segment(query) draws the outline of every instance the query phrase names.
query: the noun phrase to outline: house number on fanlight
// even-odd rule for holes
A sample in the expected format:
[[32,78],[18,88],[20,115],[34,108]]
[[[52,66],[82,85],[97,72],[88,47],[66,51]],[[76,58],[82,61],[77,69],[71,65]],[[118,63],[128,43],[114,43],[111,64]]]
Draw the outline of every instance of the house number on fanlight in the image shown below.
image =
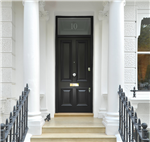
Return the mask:
[[71,23],[71,30],[76,30],[78,27],[77,23]]

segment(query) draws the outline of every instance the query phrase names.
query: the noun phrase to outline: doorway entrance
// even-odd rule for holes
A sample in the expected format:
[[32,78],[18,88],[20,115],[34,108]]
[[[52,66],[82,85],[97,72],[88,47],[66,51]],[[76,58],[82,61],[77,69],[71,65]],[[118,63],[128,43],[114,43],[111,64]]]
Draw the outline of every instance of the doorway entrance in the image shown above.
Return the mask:
[[93,96],[92,91],[93,86],[92,82],[93,78],[92,79],[93,71],[93,21],[93,17],[67,17],[57,16],[56,19],[56,74],[56,112],[92,112],[92,102]]

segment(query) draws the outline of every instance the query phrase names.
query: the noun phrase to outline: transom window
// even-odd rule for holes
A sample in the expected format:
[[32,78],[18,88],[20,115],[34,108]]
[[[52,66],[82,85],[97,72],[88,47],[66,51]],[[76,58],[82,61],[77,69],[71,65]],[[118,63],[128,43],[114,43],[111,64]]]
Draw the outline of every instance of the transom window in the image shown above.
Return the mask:
[[137,50],[138,58],[138,90],[143,90],[150,91],[150,18],[144,18],[141,22],[141,28],[140,35],[138,39],[138,52]]
[[58,17],[57,20],[57,35],[91,35],[92,33],[91,26],[92,26],[91,24],[92,20],[91,22],[91,17]]

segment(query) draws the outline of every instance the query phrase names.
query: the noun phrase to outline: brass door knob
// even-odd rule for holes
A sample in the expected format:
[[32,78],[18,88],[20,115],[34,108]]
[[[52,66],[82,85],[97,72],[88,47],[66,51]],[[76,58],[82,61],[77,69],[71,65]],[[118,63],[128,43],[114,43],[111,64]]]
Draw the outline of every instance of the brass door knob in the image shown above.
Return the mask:
[[73,73],[73,77],[77,76],[76,75],[76,73]]

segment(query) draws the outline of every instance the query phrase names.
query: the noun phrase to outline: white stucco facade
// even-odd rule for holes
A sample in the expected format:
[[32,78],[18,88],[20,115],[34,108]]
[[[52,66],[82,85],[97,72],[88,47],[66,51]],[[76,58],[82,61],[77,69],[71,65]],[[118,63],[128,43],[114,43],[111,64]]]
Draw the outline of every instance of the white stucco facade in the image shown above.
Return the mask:
[[[56,48],[55,41],[55,30],[56,26],[55,19],[56,16],[93,16],[94,21],[93,28],[93,111],[94,117],[103,118],[105,126],[108,127],[107,134],[116,134],[116,132],[110,129],[118,128],[118,105],[112,105],[118,102],[118,97],[117,92],[120,83],[124,89],[124,91],[129,98],[132,98],[132,93],[130,91],[135,85],[137,89],[137,41],[140,31],[140,26],[141,20],[145,17],[150,17],[150,4],[148,1],[140,2],[132,1],[134,2],[127,1],[125,2],[120,0],[107,2],[103,1],[70,1],[56,1],[34,2],[34,5],[28,4],[31,2],[5,2],[0,5],[2,15],[0,21],[0,62],[1,60],[0,69],[0,80],[1,118],[1,122],[3,122],[9,117],[9,113],[12,109],[20,95],[25,83],[29,83],[29,87],[31,91],[29,98],[29,113],[33,114],[35,118],[39,122],[35,122],[33,118],[31,122],[33,126],[33,131],[35,130],[34,126],[38,126],[40,129],[43,124],[43,119],[49,112],[53,118],[56,110],[55,101],[55,87],[56,65],[55,60],[56,56],[55,49]],[[137,94],[137,99],[132,99],[131,102],[136,110],[139,118],[150,126],[150,92],[147,92],[143,95]],[[34,133],[40,134],[41,130]],[[141,101],[144,97],[146,101]],[[115,118],[115,121],[109,122]],[[112,123],[116,124],[113,126],[110,124]],[[113,35],[115,31],[116,36]],[[36,48],[32,49],[34,45]]]

